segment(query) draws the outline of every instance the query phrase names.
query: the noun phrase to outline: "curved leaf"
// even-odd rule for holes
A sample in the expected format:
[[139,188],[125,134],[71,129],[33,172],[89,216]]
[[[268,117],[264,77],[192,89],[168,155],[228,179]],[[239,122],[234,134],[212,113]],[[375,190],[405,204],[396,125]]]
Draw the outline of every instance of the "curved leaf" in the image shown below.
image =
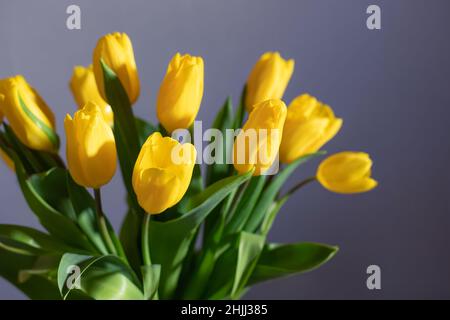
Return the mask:
[[18,254],[33,255],[40,255],[51,252],[54,253],[63,253],[69,251],[76,251],[76,249],[71,248],[63,244],[49,235],[34,229],[22,226],[12,225],[6,225],[2,224],[0,227],[0,247],[4,249]]
[[146,300],[150,300],[158,298],[158,291],[159,281],[161,270],[161,265],[152,265],[150,266],[143,266],[141,269],[143,280],[143,284],[144,296]]
[[108,101],[114,113],[114,133],[122,176],[132,204],[136,211],[140,209],[131,182],[133,168],[139,153],[141,144],[136,125],[136,120],[133,114],[132,107],[126,92],[117,76],[111,68],[101,59],[100,61],[102,68],[104,80],[105,92]]
[[236,238],[228,250],[223,253],[216,263],[216,266],[208,284],[207,295],[208,299],[223,299],[229,297],[235,299],[245,286],[252,271],[258,260],[260,254],[264,246],[265,238],[264,236],[249,233],[242,231]]
[[[80,297],[78,290],[83,294],[97,300],[140,300],[144,298],[139,281],[133,272],[121,259],[116,256],[110,255],[96,257],[92,257],[74,254],[65,254],[61,259],[58,270],[58,286],[64,299],[71,299],[73,294],[79,294],[75,297]],[[74,265],[79,267],[79,274],[72,274]],[[79,283],[79,287],[75,286]]]
[[68,172],[66,172],[66,184],[68,193],[67,196],[70,199],[73,206],[74,214],[74,219],[96,248],[98,253],[107,254],[108,252],[107,248],[99,231],[99,228],[97,224],[95,208],[95,201],[86,189],[76,184]]
[[[75,248],[84,249],[95,253],[95,249],[91,244],[86,237],[72,220],[75,214],[66,200],[58,198],[49,190],[54,190],[55,193],[61,195],[61,189],[66,189],[60,187],[66,184],[59,180],[66,175],[58,168],[54,168],[45,173],[32,175],[29,179],[27,176],[24,168],[16,154],[12,155],[15,165],[16,174],[23,194],[28,204],[37,217],[44,228],[46,228],[52,236]],[[63,210],[63,212],[58,211],[58,209]]]
[[157,131],[157,127],[150,123],[138,117],[135,117],[135,120],[136,128],[139,138],[140,145],[142,146],[149,136],[156,131]]
[[227,164],[227,155],[231,148],[233,141],[228,139],[227,140],[226,130],[232,127],[232,122],[233,108],[230,96],[228,97],[225,102],[223,106],[218,113],[212,125],[212,128],[217,129],[221,131],[225,141],[222,141],[223,148],[218,152],[222,152],[218,155],[216,153],[216,158],[220,157],[221,163],[214,163],[207,166],[206,179],[206,187],[217,181],[226,177],[229,173],[230,164]]
[[251,177],[252,172],[227,178],[217,182],[206,189],[201,193],[187,201],[185,205],[180,209],[183,215],[175,219],[167,221],[151,221],[149,228],[150,248],[153,263],[160,264],[162,269],[159,293],[161,297],[165,299],[172,297],[177,285],[183,261],[186,256],[192,240],[199,226],[211,211],[232,191]]
[[256,205],[266,181],[266,176],[256,176],[251,178],[248,184],[245,189],[241,198],[236,200],[238,202],[235,210],[232,210],[235,212],[230,212],[231,217],[230,221],[226,224],[224,234],[225,236],[230,234],[241,230],[246,222],[249,218],[252,211]]
[[39,300],[40,299],[57,300],[61,299],[56,282],[44,276],[31,276],[24,279],[22,278],[19,282],[19,275],[22,270],[30,270],[34,268],[39,257],[40,256],[23,255],[10,252],[0,248],[0,275],[30,298]]
[[324,150],[315,153],[303,156],[288,165],[276,175],[266,188],[262,193],[258,201],[245,225],[244,230],[250,232],[255,232],[262,222],[267,211],[274,201],[278,193],[283,185],[289,177],[299,165],[315,157],[325,154]]
[[140,268],[142,264],[141,257],[140,247],[141,235],[141,226],[143,217],[143,213],[135,212],[130,208],[125,216],[125,217],[120,230],[119,238],[124,249],[128,260],[131,266],[136,273],[140,271]]
[[315,243],[296,243],[292,244],[270,244],[265,247],[251,276],[247,285],[252,285],[256,283],[290,275],[310,271],[317,268],[331,259],[338,252],[338,247]]

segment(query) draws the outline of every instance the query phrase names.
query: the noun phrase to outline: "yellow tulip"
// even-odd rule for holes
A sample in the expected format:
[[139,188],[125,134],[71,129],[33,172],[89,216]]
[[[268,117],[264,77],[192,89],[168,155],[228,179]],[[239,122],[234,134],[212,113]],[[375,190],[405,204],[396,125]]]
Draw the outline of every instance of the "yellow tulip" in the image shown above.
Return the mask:
[[187,143],[182,145],[177,141],[169,137],[162,137],[159,132],[154,132],[147,140],[144,144],[140,152],[134,168],[132,180],[133,187],[140,205],[150,214],[158,214],[178,203],[182,198],[189,186],[194,168],[196,156],[196,151],[194,145]]
[[165,76],[161,84],[157,100],[157,115],[160,122],[169,133],[176,129],[187,128],[193,123],[198,112],[202,100],[204,83],[204,64],[202,58],[191,56],[187,54],[182,56],[178,52],[172,59],[168,66]]
[[243,173],[247,172],[255,168],[253,175],[256,176],[261,175],[269,169],[277,158],[278,153],[283,131],[283,127],[286,117],[287,109],[283,101],[279,100],[268,100],[255,105],[253,111],[249,114],[249,118],[236,138],[233,148],[234,167],[238,172]]
[[317,171],[317,179],[326,189],[338,193],[343,193],[347,194],[364,192],[369,191],[377,186],[378,182],[371,178],[371,173],[372,161],[367,153],[361,152],[340,152],[329,157],[320,164]]
[[138,98],[140,90],[140,86],[137,68],[136,66],[132,44],[127,34],[123,33],[112,33],[104,36],[99,39],[93,53],[93,69],[98,89],[101,95],[105,101],[108,101],[105,92],[103,73],[100,60],[102,59],[107,66],[116,74],[128,96],[130,103],[133,104]]
[[69,115],[67,115],[64,122],[67,141],[67,159],[70,173],[75,182],[85,187],[98,188],[108,183],[114,175],[116,168],[116,149],[113,131],[104,119],[100,108],[92,102],[88,102],[83,108],[75,113],[73,118]]
[[332,109],[328,106],[320,102],[315,98],[307,94],[303,94],[294,99],[289,106],[283,132],[283,137],[280,148],[280,161],[284,163],[289,163],[307,154],[316,152],[325,144],[335,136],[342,126],[342,119],[335,117]]
[[95,78],[93,71],[92,65],[88,66],[90,67],[77,66],[73,69],[73,73],[72,77],[70,81],[70,87],[74,98],[79,108],[82,108],[88,101],[92,101],[99,106],[106,122],[111,126],[113,125],[114,118],[113,112],[110,105],[101,97],[96,85]]
[[0,107],[4,115],[7,119],[13,131],[21,142],[30,148],[41,151],[54,152],[59,146],[58,138],[55,132],[55,121],[53,113],[40,96],[35,89],[28,84],[23,76],[17,76],[0,80]]
[[288,60],[284,60],[278,52],[265,52],[260,58],[253,68],[248,78],[246,91],[245,104],[248,112],[251,112],[255,104],[271,99],[282,99],[285,90],[293,73],[295,64],[293,59]]

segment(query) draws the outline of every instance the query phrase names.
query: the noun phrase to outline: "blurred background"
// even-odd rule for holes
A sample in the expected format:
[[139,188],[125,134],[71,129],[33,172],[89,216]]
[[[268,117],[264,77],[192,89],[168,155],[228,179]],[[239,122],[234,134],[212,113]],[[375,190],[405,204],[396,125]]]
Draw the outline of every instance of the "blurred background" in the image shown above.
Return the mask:
[[[343,129],[324,149],[331,153],[344,150],[360,150],[369,152],[374,162],[373,174],[380,186],[368,194],[345,196],[330,193],[317,184],[308,186],[289,200],[278,217],[269,238],[275,242],[313,241],[338,245],[341,249],[335,258],[317,271],[255,286],[245,297],[251,299],[369,299],[450,298],[450,169],[450,125],[450,48],[448,22],[450,2],[442,0],[427,1],[295,0],[230,0],[224,1],[190,0],[126,1],[108,0],[94,1],[72,0],[10,1],[0,0],[0,79],[21,73],[38,90],[55,113],[63,144],[61,150],[65,150],[63,120],[66,113],[73,113],[77,108],[67,85],[74,65],[90,65],[92,52],[99,36],[115,31],[126,32],[132,40],[140,76],[142,93],[133,111],[138,115],[156,123],[155,108],[156,95],[169,60],[177,52],[201,55],[205,61],[205,93],[198,118],[209,126],[225,98],[230,94],[236,104],[251,67],[263,52],[278,50],[284,57],[296,59],[296,69],[284,97],[287,103],[306,91],[332,106],[338,116],[344,119]],[[38,228],[39,224],[25,203],[14,176],[4,164],[0,162],[0,223],[19,224]],[[125,214],[124,192],[119,172],[103,192],[105,210],[117,230]],[[381,30],[370,30],[366,27],[367,7],[372,4],[381,6]],[[381,290],[367,290],[367,267],[373,263],[381,267]],[[81,7],[81,30],[68,30],[66,9],[71,3]],[[24,299],[24,295],[0,278],[0,299]],[[299,169],[288,185],[313,174],[318,164],[317,159]]]

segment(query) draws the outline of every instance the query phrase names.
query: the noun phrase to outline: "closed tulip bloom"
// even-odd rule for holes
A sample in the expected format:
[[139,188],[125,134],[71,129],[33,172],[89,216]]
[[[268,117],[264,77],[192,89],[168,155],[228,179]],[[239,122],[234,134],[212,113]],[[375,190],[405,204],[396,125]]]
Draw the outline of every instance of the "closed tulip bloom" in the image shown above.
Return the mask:
[[255,105],[253,111],[249,114],[249,118],[236,138],[234,143],[233,150],[234,167],[238,172],[243,173],[255,169],[253,175],[257,176],[262,174],[269,169],[277,158],[283,132],[283,127],[287,113],[287,109],[283,101],[279,100],[268,100]]
[[180,201],[188,189],[191,179],[196,157],[196,151],[194,145],[187,143],[182,145],[177,141],[169,137],[162,137],[159,132],[154,132],[147,140],[144,144],[140,152],[134,168],[132,180],[133,187],[140,205],[148,214],[158,214],[175,205]]
[[181,56],[178,52],[172,59],[169,64],[166,73],[159,90],[157,101],[157,115],[160,122],[168,132],[172,132],[176,129],[181,129],[188,128],[194,121],[199,110],[203,95],[204,79],[204,64],[202,58],[191,56],[187,54]]
[[317,179],[325,188],[333,192],[346,194],[366,192],[376,187],[378,183],[371,176],[372,161],[367,153],[361,152],[340,152],[329,157],[320,164],[317,173]]
[[98,106],[99,106],[106,122],[111,126],[113,125],[114,117],[113,112],[111,107],[101,96],[99,92],[96,84],[95,77],[93,71],[92,65],[88,66],[90,67],[77,66],[73,69],[73,73],[72,77],[70,81],[70,87],[74,98],[79,108],[82,108],[88,101],[92,101]]
[[284,60],[278,52],[267,52],[262,55],[257,63],[256,63],[248,77],[246,90],[245,105],[248,112],[251,112],[255,104],[271,99],[282,99],[284,93],[294,70],[294,59]]
[[64,122],[67,140],[67,158],[70,174],[77,184],[87,187],[98,188],[108,183],[112,178],[116,170],[116,149],[113,131],[104,119],[100,108],[92,102],[88,102],[83,108],[75,113],[73,118],[69,115],[67,115]]
[[336,118],[331,107],[320,102],[315,98],[307,94],[303,94],[294,99],[289,106],[283,132],[283,137],[280,148],[280,160],[284,163],[289,163],[304,155],[316,152],[325,144],[335,136],[342,126],[342,119]]
[[99,39],[93,53],[93,69],[98,89],[101,95],[105,101],[108,101],[105,92],[104,81],[102,68],[100,60],[102,59],[107,66],[116,74],[128,96],[130,103],[133,104],[138,98],[140,90],[140,85],[132,44],[127,34],[123,33],[111,33],[113,34],[108,34]]
[[17,76],[0,80],[0,107],[4,115],[8,121],[12,129],[20,141],[29,148],[42,151],[54,152],[59,146],[59,142],[58,137],[55,132],[55,121],[53,113],[34,88],[29,85],[23,76]]

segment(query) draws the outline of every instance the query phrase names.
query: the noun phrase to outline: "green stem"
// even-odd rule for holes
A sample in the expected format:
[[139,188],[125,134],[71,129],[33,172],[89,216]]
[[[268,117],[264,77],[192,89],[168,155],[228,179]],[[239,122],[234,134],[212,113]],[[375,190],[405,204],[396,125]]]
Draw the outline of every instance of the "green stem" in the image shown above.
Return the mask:
[[304,186],[314,181],[316,181],[316,177],[314,176],[312,176],[300,182],[293,187],[287,192],[285,196],[289,196],[291,195]]
[[145,212],[142,225],[141,240],[141,248],[142,252],[143,262],[145,266],[150,266],[151,264],[151,259],[149,247],[149,227],[151,216],[150,214],[146,213]]
[[102,207],[101,197],[101,193],[99,188],[94,188],[94,192],[96,205],[97,221],[100,231],[100,233],[110,253],[117,255],[117,251],[111,238],[109,232],[106,222]]

